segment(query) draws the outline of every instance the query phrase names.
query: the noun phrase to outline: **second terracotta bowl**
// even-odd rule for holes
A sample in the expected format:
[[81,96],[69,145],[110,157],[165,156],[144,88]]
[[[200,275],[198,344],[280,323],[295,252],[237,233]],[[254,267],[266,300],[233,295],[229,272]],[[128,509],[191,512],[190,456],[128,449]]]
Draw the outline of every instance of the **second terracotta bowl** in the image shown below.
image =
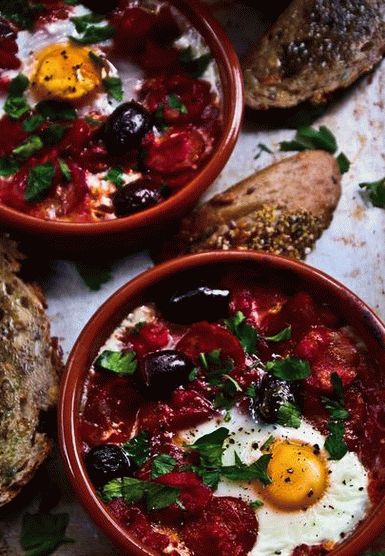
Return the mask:
[[[83,330],[72,351],[62,383],[59,407],[59,432],[62,454],[71,483],[80,500],[98,526],[127,554],[147,556],[156,554],[130,535],[108,512],[98,497],[85,469],[82,457],[79,423],[79,413],[84,380],[100,348],[118,325],[134,308],[153,299],[154,292],[163,291],[172,284],[183,285],[186,280],[199,281],[204,275],[213,283],[230,270],[238,272],[240,276],[250,270],[260,272],[266,277],[278,277],[281,282],[295,289],[302,287],[312,295],[325,302],[348,323],[353,326],[366,345],[372,359],[376,361],[379,369],[385,370],[385,326],[360,299],[345,287],[323,273],[302,263],[276,256],[244,252],[212,252],[180,258],[154,268],[142,274],[121,288],[99,309]],[[385,527],[385,496],[346,541],[331,553],[335,556],[353,556],[360,553]]]

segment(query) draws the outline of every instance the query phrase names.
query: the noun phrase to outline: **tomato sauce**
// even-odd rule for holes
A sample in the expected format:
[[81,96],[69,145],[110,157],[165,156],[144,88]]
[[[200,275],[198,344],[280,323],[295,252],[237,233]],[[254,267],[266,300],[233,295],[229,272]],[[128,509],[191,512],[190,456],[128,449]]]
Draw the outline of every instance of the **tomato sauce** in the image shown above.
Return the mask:
[[[153,458],[160,453],[172,456],[175,462],[174,470],[155,479],[159,483],[179,488],[181,505],[173,505],[150,513],[141,503],[130,505],[120,499],[108,502],[109,511],[135,536],[161,553],[173,542],[175,556],[187,553],[179,550],[181,540],[195,556],[227,556],[231,554],[246,556],[252,548],[258,533],[258,525],[253,511],[239,498],[213,496],[213,491],[193,471],[197,455],[174,445],[173,440],[178,431],[195,426],[224,413],[214,405],[218,387],[207,382],[201,354],[220,350],[223,359],[232,360],[231,376],[240,386],[234,402],[243,411],[249,411],[251,397],[245,393],[250,386],[258,389],[261,378],[261,366],[255,364],[257,359],[265,363],[275,358],[298,357],[309,362],[311,373],[301,384],[297,397],[302,417],[324,435],[328,434],[328,414],[322,401],[324,396],[333,396],[331,385],[332,372],[337,373],[342,384],[345,407],[349,414],[345,422],[344,439],[349,450],[355,452],[369,473],[369,497],[376,504],[384,494],[385,484],[385,396],[384,379],[348,324],[336,313],[303,290],[294,293],[274,284],[267,286],[245,278],[241,284],[238,277],[226,276],[221,286],[230,290],[229,311],[231,317],[242,311],[248,325],[258,332],[255,354],[246,353],[238,338],[220,318],[213,321],[210,317],[188,324],[177,324],[166,320],[155,306],[155,316],[148,322],[124,326],[115,333],[123,351],[135,351],[139,370],[130,377],[116,376],[94,365],[90,371],[84,389],[84,401],[79,431],[86,455],[96,445],[112,443],[120,445],[142,431],[150,436],[149,459],[134,472],[134,478],[149,480]],[[141,385],[141,370],[147,355],[172,348],[186,355],[194,365],[193,377],[159,401],[148,396]],[[328,551],[321,545],[310,546],[303,544],[294,549],[293,556],[320,556]],[[273,343],[268,338],[288,327],[292,330],[289,337]]]

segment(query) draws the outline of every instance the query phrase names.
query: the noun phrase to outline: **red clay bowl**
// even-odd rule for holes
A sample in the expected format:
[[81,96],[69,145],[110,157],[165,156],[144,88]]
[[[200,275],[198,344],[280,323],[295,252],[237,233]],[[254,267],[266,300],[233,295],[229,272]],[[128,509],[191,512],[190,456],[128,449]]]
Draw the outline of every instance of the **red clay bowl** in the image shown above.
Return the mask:
[[[153,293],[176,280],[180,286],[184,278],[201,278],[203,273],[215,280],[215,276],[223,275],[230,267],[238,269],[240,273],[247,269],[261,270],[298,286],[304,285],[309,292],[329,303],[332,308],[352,325],[365,343],[372,358],[378,361],[380,367],[385,368],[385,326],[368,307],[365,303],[348,289],[325,274],[303,263],[277,256],[256,253],[231,251],[199,254],[173,260],[145,272],[118,290],[96,313],[83,330],[70,355],[65,375],[62,382],[59,406],[59,435],[62,453],[68,475],[73,487],[81,502],[96,523],[125,553],[140,556],[157,555],[127,533],[109,514],[97,497],[83,465],[78,431],[80,403],[84,379],[100,348],[116,327],[130,311],[139,305],[152,299]],[[329,553],[335,556],[353,556],[360,553],[385,527],[385,496],[348,540],[337,549]]]
[[126,251],[141,247],[155,237],[159,236],[159,232],[186,213],[195,205],[201,195],[217,177],[233,151],[241,126],[244,102],[243,97],[243,79],[238,58],[225,32],[206,7],[200,4],[199,0],[168,0],[185,16],[204,38],[218,65],[223,94],[223,132],[212,156],[190,183],[161,204],[136,214],[110,221],[93,223],[73,223],[44,220],[30,216],[0,204],[0,227],[14,231],[32,247],[37,246],[41,251],[41,241],[52,248],[54,254],[77,255],[87,253],[95,246],[99,250],[107,247],[110,255],[111,250]]

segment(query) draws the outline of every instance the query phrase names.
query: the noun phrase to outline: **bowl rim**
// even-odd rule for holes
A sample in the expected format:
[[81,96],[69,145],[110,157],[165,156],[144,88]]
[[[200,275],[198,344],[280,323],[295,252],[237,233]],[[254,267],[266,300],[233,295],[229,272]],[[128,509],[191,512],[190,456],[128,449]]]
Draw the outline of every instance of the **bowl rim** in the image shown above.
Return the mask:
[[[354,311],[358,314],[360,323],[378,345],[378,351],[385,351],[385,325],[371,309],[355,294],[342,284],[325,273],[302,262],[275,255],[255,252],[237,251],[214,251],[180,257],[154,267],[142,273],[124,285],[106,300],[86,324],[74,345],[68,359],[65,373],[62,380],[58,408],[58,433],[62,457],[64,461],[66,473],[77,495],[92,518],[114,543],[124,549],[127,553],[139,556],[159,556],[159,554],[147,548],[134,538],[110,516],[97,497],[93,487],[86,474],[80,455],[80,442],[76,434],[76,417],[79,413],[80,389],[89,366],[82,366],[87,357],[88,347],[97,344],[106,339],[103,329],[111,321],[122,306],[128,305],[133,298],[154,285],[179,273],[205,266],[209,267],[218,264],[255,264],[256,268],[260,267],[270,269],[274,272],[287,271],[297,274],[300,279],[310,284],[310,291],[315,291],[316,286],[324,287],[331,296],[342,303],[342,312]],[[334,556],[352,556],[360,554],[385,528],[385,495],[377,505],[347,541],[329,554]]]
[[190,197],[196,200],[211,184],[222,170],[233,150],[241,128],[244,109],[244,90],[243,77],[240,62],[232,44],[225,31],[206,6],[198,0],[167,0],[185,16],[204,38],[217,64],[223,92],[223,127],[221,136],[211,156],[194,178],[178,191],[160,204],[135,214],[103,222],[66,222],[55,220],[48,220],[32,216],[0,203],[0,220],[3,224],[25,232],[55,234],[68,238],[80,234],[87,237],[130,231],[169,221],[173,215],[182,213]]

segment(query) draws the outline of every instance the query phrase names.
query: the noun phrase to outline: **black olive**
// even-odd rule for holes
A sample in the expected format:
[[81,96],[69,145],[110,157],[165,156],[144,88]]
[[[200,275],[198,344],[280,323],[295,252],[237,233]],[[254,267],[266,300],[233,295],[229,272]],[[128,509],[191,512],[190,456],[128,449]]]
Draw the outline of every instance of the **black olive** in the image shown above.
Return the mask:
[[230,291],[226,289],[214,289],[206,286],[202,286],[187,291],[174,293],[164,302],[160,301],[159,306],[165,317],[169,321],[181,324],[188,324],[202,320],[215,321],[227,317],[229,308]]
[[3,39],[15,39],[17,35],[7,20],[1,17],[0,18],[0,38]]
[[133,148],[139,147],[141,141],[144,135],[150,130],[151,124],[151,117],[149,112],[140,104],[134,101],[130,101],[122,104],[112,112],[104,124],[102,132],[102,138],[109,153],[113,155],[123,155]]
[[166,350],[147,354],[143,359],[141,367],[141,375],[144,386],[144,392],[145,396],[151,399],[162,399],[166,398],[172,393],[175,388],[188,382],[189,375],[194,367],[193,363],[187,356],[180,352],[173,350]]
[[108,2],[105,0],[82,0],[82,4],[86,6],[91,10],[99,14],[106,14],[110,12],[116,8],[118,4],[118,0],[108,0]]
[[112,195],[112,202],[116,216],[121,217],[136,213],[156,205],[163,200],[160,190],[155,187],[147,180],[141,179],[134,182],[130,183],[119,189]]
[[104,485],[110,480],[132,474],[132,466],[130,461],[123,451],[119,446],[111,444],[105,444],[93,448],[86,454],[85,461],[87,471],[94,485],[98,487]]
[[277,418],[280,407],[284,404],[288,402],[295,404],[295,397],[290,385],[290,384],[283,380],[278,379],[268,374],[263,377],[256,395],[252,403],[252,407],[258,416],[268,423],[273,423],[277,422]]

